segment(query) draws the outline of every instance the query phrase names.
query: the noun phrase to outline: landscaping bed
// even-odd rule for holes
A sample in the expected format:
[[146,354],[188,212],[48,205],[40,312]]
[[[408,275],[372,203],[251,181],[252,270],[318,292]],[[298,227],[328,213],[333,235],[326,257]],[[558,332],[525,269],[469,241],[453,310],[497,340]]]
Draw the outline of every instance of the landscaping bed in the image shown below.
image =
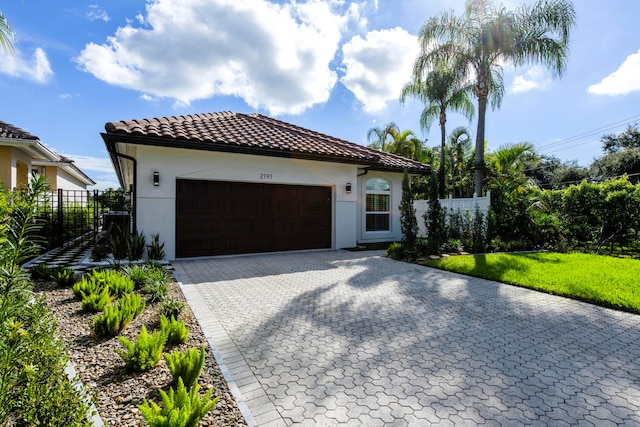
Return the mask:
[[[58,287],[54,282],[38,280],[33,291],[44,296],[57,321],[57,332],[68,347],[67,353],[85,387],[94,397],[94,403],[102,420],[109,426],[137,426],[146,425],[138,407],[145,399],[161,404],[160,389],[167,390],[172,377],[163,358],[157,367],[146,372],[139,373],[126,370],[124,362],[115,349],[125,349],[117,338],[99,339],[94,336],[91,326],[95,314],[83,312],[79,299],[74,298],[72,288]],[[200,378],[201,394],[213,389],[213,396],[220,396],[219,400],[199,425],[206,426],[242,426],[246,424],[215,360],[202,331],[190,308],[186,306],[180,316],[190,332],[185,344],[165,347],[165,353],[178,349],[184,351],[189,348],[206,346],[206,359]],[[147,301],[147,306],[141,314],[131,322],[120,335],[134,341],[143,325],[150,331],[160,329],[156,304]],[[185,301],[177,282],[172,282],[169,291],[171,297]]]

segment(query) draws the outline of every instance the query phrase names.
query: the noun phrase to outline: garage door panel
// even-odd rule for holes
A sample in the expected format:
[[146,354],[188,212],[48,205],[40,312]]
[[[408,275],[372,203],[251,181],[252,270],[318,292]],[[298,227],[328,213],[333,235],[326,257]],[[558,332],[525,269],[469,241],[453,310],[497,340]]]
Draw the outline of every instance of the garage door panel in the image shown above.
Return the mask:
[[183,257],[327,248],[331,247],[332,202],[331,187],[211,181],[176,180],[176,257]]

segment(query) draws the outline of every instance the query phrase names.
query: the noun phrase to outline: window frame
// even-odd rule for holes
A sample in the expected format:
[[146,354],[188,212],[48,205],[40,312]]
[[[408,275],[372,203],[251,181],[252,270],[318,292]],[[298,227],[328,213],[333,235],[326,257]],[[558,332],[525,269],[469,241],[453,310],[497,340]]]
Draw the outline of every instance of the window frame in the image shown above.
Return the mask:
[[[380,177],[372,177],[364,181],[364,187],[365,191],[364,216],[364,233],[387,233],[391,232],[391,212],[392,190],[392,183],[388,179]],[[387,201],[386,204],[386,210],[369,210],[369,195],[378,196],[386,196]],[[378,216],[386,216],[387,220],[387,228],[383,229],[369,229],[368,227],[369,223],[368,218],[375,215]],[[378,181],[382,181],[386,184],[387,188],[386,190],[369,189],[369,182],[374,180]],[[379,202],[375,201],[372,204],[372,208],[376,208]]]

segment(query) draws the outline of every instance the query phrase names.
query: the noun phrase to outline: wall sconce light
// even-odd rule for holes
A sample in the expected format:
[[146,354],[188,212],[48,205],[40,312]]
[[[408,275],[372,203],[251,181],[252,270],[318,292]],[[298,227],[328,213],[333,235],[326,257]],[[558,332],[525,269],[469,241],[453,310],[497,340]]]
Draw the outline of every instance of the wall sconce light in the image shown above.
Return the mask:
[[349,194],[351,193],[352,188],[351,183],[347,183],[346,186],[346,193]]
[[153,182],[154,186],[159,186],[159,172],[155,171],[154,173],[153,171]]

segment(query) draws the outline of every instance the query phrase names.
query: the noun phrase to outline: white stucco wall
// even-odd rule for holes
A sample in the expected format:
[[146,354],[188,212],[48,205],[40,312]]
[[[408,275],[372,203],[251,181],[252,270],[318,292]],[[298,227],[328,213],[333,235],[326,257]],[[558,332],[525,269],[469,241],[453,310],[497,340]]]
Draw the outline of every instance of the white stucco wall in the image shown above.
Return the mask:
[[[149,242],[153,233],[158,233],[165,244],[165,252],[168,259],[175,259],[175,211],[176,179],[191,179],[270,183],[277,184],[318,185],[332,187],[334,204],[332,247],[337,248],[356,247],[358,238],[358,218],[360,210],[358,203],[358,170],[356,165],[312,161],[288,158],[283,158],[146,146],[138,146],[136,151],[137,165],[137,223],[139,231],[143,231]],[[159,186],[153,186],[153,171],[159,172]],[[352,192],[347,194],[345,188],[347,183],[352,183]]]
[[61,189],[73,191],[86,190],[86,186],[80,183],[73,177],[67,173],[59,167],[57,169],[57,188],[61,188]]

